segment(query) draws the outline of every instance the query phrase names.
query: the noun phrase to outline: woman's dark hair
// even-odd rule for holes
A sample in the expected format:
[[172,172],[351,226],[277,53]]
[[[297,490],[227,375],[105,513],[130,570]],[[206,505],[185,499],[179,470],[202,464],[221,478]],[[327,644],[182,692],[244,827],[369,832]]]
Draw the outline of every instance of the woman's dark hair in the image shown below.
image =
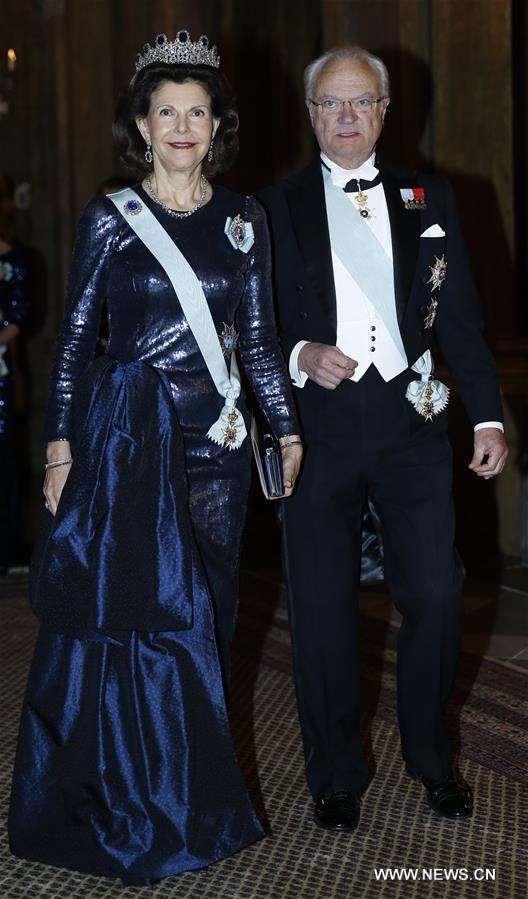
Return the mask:
[[136,118],[147,117],[153,92],[164,82],[184,83],[189,81],[201,84],[210,97],[213,116],[220,120],[213,144],[213,161],[204,158],[202,165],[203,174],[209,179],[232,166],[238,152],[238,118],[233,91],[226,77],[216,68],[204,65],[154,63],[141,70],[132,80],[126,93],[118,102],[113,128],[113,134],[122,162],[140,178],[152,170],[152,165],[145,161],[145,143],[137,127]]

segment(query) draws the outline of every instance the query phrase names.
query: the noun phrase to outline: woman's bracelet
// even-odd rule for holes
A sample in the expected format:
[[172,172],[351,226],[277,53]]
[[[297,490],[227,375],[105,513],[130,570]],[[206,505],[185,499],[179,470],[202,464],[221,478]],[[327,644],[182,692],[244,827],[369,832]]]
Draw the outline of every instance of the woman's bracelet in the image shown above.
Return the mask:
[[45,471],[57,467],[64,465],[70,465],[73,461],[73,457],[68,459],[60,460],[47,463],[44,466]]
[[303,445],[303,441],[299,439],[295,440],[294,440],[279,444],[281,449],[282,449],[293,446],[301,446]]

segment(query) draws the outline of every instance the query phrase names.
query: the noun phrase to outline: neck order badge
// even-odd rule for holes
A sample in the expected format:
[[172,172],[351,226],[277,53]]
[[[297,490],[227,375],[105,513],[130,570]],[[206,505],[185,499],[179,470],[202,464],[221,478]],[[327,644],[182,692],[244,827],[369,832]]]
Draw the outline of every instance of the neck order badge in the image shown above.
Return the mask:
[[359,179],[357,182],[358,192],[354,199],[359,208],[358,209],[360,216],[368,221],[372,220],[374,217],[374,212],[368,206],[368,196],[361,188]]

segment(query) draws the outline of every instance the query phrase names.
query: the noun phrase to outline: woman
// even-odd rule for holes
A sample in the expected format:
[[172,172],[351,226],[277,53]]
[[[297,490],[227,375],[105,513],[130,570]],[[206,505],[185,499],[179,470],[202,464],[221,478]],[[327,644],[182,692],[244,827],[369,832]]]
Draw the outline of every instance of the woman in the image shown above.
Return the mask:
[[[54,526],[39,553],[32,600],[42,623],[23,713],[10,813],[12,851],[27,858],[140,883],[208,865],[257,839],[262,833],[242,784],[230,739],[222,685],[236,613],[238,551],[250,475],[246,412],[233,351],[236,344],[253,391],[282,445],[287,494],[291,492],[300,465],[301,447],[287,379],[275,336],[269,280],[269,248],[263,214],[255,201],[209,183],[208,178],[231,162],[236,148],[237,119],[229,88],[205,36],[194,44],[184,31],[171,43],[162,35],[138,57],[137,70],[114,126],[126,161],[140,165],[146,177],[134,190],[94,199],[83,213],[74,252],[66,312],[57,351],[46,429],[48,462],[44,492]],[[106,355],[91,363],[104,302],[108,310],[110,336]]]
[[9,566],[21,555],[23,542],[21,518],[17,496],[17,475],[13,401],[14,349],[29,310],[28,268],[26,254],[12,239],[12,220],[14,193],[12,180],[4,173],[0,178],[0,473],[0,575],[6,575]]

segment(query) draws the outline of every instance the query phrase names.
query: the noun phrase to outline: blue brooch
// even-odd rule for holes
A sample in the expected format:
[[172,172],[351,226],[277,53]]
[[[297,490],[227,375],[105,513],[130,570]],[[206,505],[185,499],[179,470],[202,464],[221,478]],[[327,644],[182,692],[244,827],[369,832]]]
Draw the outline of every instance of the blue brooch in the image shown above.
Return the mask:
[[124,204],[123,210],[126,214],[130,216],[137,215],[142,211],[143,207],[142,203],[139,200],[131,199]]
[[254,243],[254,234],[251,222],[244,222],[238,213],[233,220],[229,216],[226,220],[224,231],[233,247],[238,250],[247,253]]

